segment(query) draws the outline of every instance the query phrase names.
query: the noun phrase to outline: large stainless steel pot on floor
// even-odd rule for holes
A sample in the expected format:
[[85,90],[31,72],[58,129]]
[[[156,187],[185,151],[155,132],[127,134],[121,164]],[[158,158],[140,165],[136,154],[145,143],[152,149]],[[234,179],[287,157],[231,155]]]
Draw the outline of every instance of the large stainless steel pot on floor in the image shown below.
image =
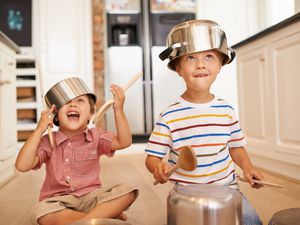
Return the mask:
[[170,191],[167,202],[167,214],[168,225],[243,225],[242,214],[242,195],[237,191],[227,187],[216,185],[196,184],[198,185],[176,186]]

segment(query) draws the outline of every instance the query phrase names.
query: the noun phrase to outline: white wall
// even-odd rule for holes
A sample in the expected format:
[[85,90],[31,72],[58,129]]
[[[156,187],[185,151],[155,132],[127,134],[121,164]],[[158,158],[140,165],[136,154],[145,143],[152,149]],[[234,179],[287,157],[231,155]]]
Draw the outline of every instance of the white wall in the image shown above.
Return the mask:
[[294,0],[265,0],[266,2],[266,13],[267,17],[266,22],[266,26],[271,26],[291,16],[295,13],[295,5],[296,1]]
[[[197,19],[208,19],[212,20],[216,22],[225,30],[227,38],[228,45],[231,46],[239,42],[255,32],[258,28],[257,13],[258,15],[256,0],[226,0],[222,1],[218,0],[198,0],[197,5]],[[235,59],[232,63],[223,67],[222,70],[212,88],[212,92],[228,100],[235,108],[238,112],[237,86],[236,69],[236,64]],[[247,18],[253,18],[250,20]]]

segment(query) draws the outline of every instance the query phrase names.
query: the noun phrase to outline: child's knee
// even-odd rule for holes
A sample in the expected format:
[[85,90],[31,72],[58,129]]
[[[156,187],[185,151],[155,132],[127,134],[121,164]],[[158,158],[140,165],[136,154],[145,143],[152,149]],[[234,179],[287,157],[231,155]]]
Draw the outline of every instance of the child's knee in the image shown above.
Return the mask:
[[48,213],[50,214],[47,214],[39,218],[38,219],[38,224],[41,225],[49,225],[53,224],[51,225],[55,224],[55,217],[52,213]]

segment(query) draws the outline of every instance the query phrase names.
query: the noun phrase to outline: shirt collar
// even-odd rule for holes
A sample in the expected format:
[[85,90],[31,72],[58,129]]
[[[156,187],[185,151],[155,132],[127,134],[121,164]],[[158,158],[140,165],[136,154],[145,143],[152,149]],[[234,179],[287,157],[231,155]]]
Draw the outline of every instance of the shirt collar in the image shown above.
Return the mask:
[[[56,136],[56,144],[58,145],[71,138],[67,137],[60,129],[57,132],[55,138]],[[84,135],[86,140],[90,142],[94,141],[93,140],[93,137],[89,129],[87,127],[82,133],[72,138],[72,139],[76,139],[82,135]]]

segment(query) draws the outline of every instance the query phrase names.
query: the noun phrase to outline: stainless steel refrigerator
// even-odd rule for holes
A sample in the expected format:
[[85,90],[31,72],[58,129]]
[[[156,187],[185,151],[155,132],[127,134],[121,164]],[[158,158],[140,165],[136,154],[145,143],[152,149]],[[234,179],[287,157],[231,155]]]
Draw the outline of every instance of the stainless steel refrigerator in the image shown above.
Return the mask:
[[[135,138],[142,137],[147,137],[152,131],[154,122],[159,114],[164,108],[181,94],[184,89],[184,84],[179,76],[175,73],[167,69],[167,61],[163,62],[158,58],[159,53],[166,48],[165,39],[170,29],[178,23],[195,18],[196,0],[136,0],[106,0],[106,20],[107,46],[106,50],[105,95],[107,100],[111,98],[109,86],[112,82],[122,86],[136,74],[143,70],[143,79],[139,79],[126,93],[125,112],[130,124],[131,130]],[[114,130],[114,121],[112,109],[106,115],[107,129]]]

